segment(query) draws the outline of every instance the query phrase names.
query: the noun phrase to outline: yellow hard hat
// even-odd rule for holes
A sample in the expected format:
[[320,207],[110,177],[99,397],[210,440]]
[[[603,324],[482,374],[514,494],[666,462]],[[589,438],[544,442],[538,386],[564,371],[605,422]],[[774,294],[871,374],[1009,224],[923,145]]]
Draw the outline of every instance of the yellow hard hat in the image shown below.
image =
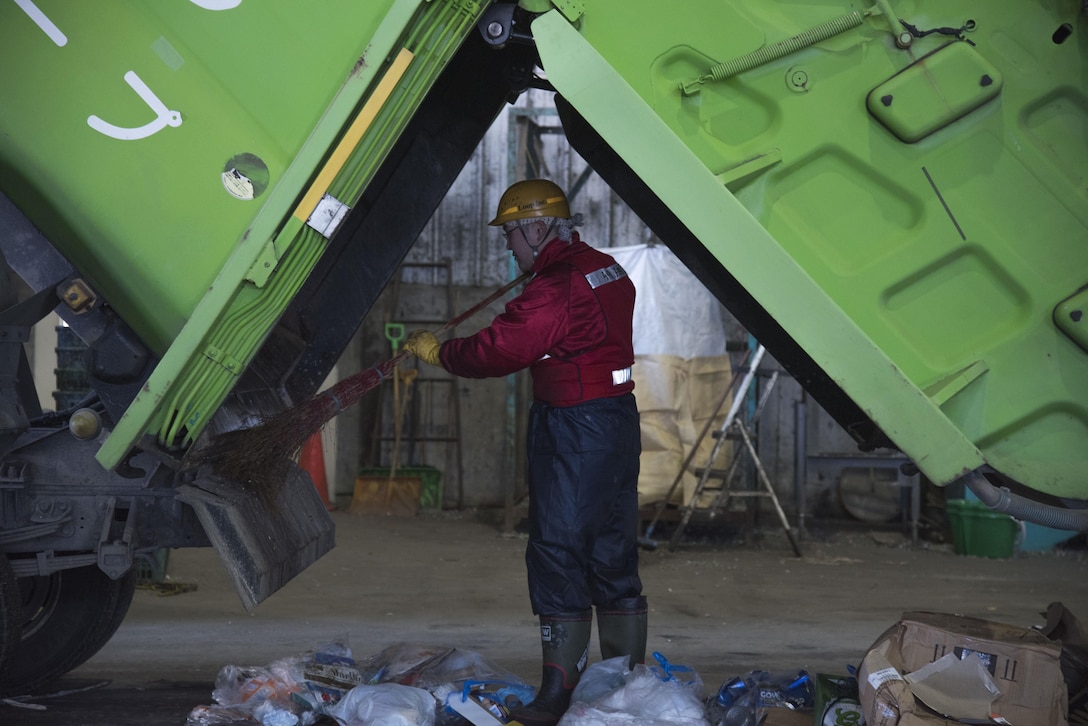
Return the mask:
[[544,179],[531,179],[518,182],[512,185],[505,191],[500,199],[496,217],[487,224],[497,226],[510,221],[538,217],[549,217],[570,218],[569,204],[564,193],[560,187],[552,182]]

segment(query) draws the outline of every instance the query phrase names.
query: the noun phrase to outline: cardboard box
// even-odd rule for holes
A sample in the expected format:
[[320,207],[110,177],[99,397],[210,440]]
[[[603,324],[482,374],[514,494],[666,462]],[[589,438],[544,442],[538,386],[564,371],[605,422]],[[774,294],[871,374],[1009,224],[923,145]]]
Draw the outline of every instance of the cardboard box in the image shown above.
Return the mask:
[[877,639],[864,657],[858,677],[859,696],[868,726],[921,726],[962,723],[996,714],[1015,726],[1066,726],[1068,698],[1061,671],[1061,644],[1050,640],[1034,630],[967,617],[939,613],[909,612]]
[[1073,613],[1060,602],[1051,602],[1045,612],[1046,622],[1039,631],[1050,640],[1062,642],[1062,671],[1069,698],[1068,720],[1071,725],[1088,726],[1088,625],[1081,623]]
[[810,709],[768,708],[765,712],[765,719],[761,722],[761,726],[812,726],[814,722],[814,711]]

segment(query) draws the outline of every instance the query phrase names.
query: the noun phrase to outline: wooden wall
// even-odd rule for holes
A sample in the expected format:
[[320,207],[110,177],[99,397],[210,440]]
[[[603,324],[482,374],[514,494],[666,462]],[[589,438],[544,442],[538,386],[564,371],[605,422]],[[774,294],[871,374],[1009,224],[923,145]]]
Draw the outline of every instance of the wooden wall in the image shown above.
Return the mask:
[[[449,260],[450,275],[435,269],[405,267],[396,290],[387,289],[361,328],[355,343],[340,362],[341,376],[389,356],[391,349],[383,325],[390,320],[430,319],[443,320],[468,307],[517,274],[500,234],[485,223],[494,215],[500,195],[514,180],[546,176],[567,190],[573,211],[586,217],[579,234],[590,244],[603,248],[651,242],[652,233],[566,143],[548,92],[531,91],[502,112],[410,251],[406,263],[429,263]],[[524,490],[522,439],[528,396],[523,375],[510,380],[458,381],[461,463],[457,463],[453,444],[429,443],[401,444],[400,466],[425,463],[443,470],[446,508],[504,506],[521,500]],[[391,433],[393,417],[391,392],[389,388],[365,400],[351,416],[342,416],[337,436],[336,493],[350,496],[356,470],[364,466],[389,466],[391,443],[376,440]],[[799,386],[784,374],[764,414],[759,439],[762,461],[787,512],[796,512],[796,405],[804,396]],[[425,417],[442,434],[452,434],[449,413],[451,384],[411,385],[418,424]],[[833,421],[810,400],[805,425],[810,449],[825,452],[856,453],[852,443]],[[805,509],[838,514],[834,482],[819,474],[805,481]],[[497,305],[458,330],[465,335],[486,323],[502,306]],[[747,344],[747,333],[732,320],[734,343]],[[764,368],[778,367],[768,356]],[[421,378],[437,372],[421,370]]]

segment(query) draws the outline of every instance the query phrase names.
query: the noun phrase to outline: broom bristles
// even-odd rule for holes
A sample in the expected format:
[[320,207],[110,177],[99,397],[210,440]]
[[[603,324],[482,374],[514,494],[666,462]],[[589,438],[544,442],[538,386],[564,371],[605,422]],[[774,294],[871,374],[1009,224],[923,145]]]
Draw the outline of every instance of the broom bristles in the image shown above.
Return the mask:
[[[390,359],[342,380],[293,408],[270,416],[251,428],[232,431],[217,435],[208,446],[187,458],[195,465],[208,465],[220,476],[241,483],[243,487],[266,499],[274,499],[286,477],[291,462],[295,460],[304,443],[326,423],[393,375],[397,365],[410,354],[403,350]],[[530,277],[531,273],[525,272],[433,332],[437,335],[452,329]]]
[[357,402],[389,376],[397,361],[391,360],[345,379],[292,408],[270,416],[251,428],[235,430],[218,435],[208,446],[191,457],[193,463],[209,466],[221,477],[239,482],[256,493],[274,495],[278,485],[284,481],[290,462],[294,461],[305,442],[335,416]]

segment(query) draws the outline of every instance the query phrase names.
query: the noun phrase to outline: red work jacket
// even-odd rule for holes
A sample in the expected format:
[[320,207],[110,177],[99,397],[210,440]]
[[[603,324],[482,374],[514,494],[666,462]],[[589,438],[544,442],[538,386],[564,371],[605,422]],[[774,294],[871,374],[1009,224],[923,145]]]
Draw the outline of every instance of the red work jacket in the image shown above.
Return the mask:
[[506,305],[505,310],[488,327],[468,337],[448,340],[440,348],[441,365],[455,375],[472,378],[503,376],[530,367],[535,400],[558,406],[567,406],[598,398],[622,395],[634,389],[629,370],[634,361],[632,338],[632,319],[636,288],[612,257],[583,243],[575,233],[570,244],[556,239],[546,245],[533,264],[533,275],[522,293]]

